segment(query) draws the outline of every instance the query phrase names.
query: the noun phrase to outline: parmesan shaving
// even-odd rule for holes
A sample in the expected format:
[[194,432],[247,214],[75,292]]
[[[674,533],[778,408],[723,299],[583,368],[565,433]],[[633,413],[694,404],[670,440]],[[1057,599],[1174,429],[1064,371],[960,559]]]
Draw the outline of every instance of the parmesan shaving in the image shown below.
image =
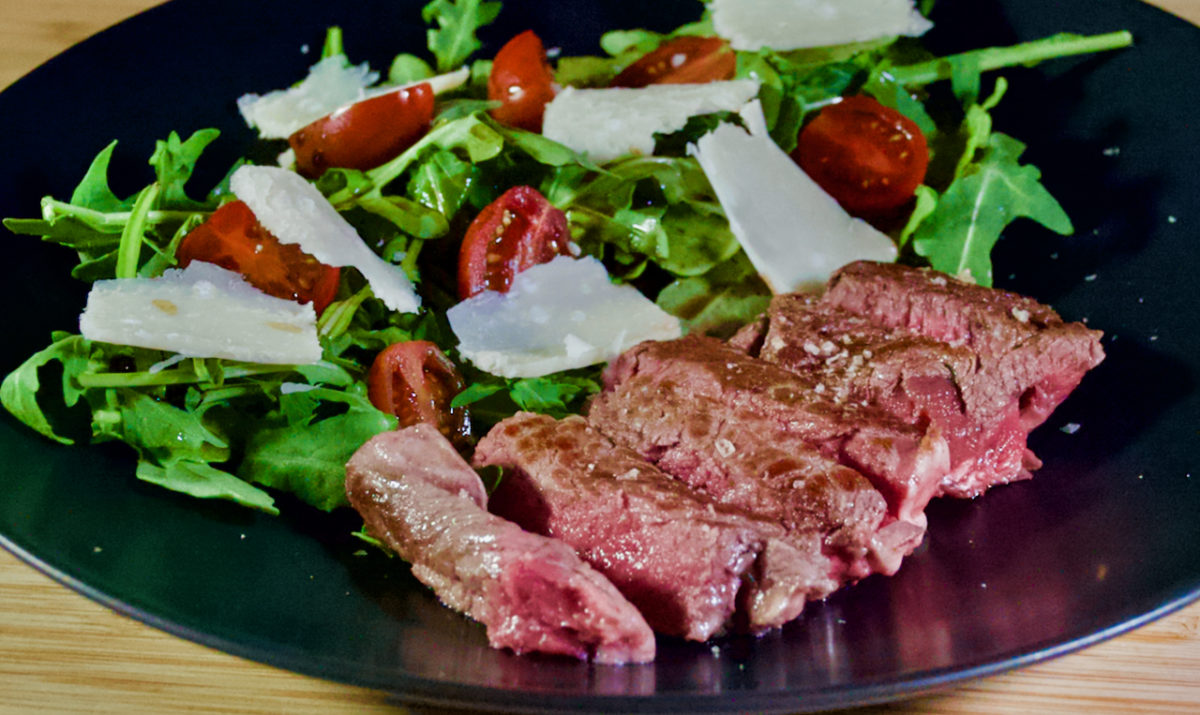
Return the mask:
[[712,0],[709,6],[716,34],[729,39],[733,49],[755,51],[765,47],[782,51],[868,41],[899,35],[918,36],[929,30],[933,24],[915,9],[912,0]]
[[[216,358],[270,364],[310,364],[321,360],[321,350],[316,331],[316,316],[311,304],[302,304],[270,296],[249,285],[239,274],[209,263],[194,260],[187,268],[167,270],[162,277],[100,280],[93,283],[80,322],[80,333],[88,340],[170,351],[186,357]],[[178,358],[169,358],[154,367],[162,370]]]
[[411,283],[401,269],[385,261],[369,248],[355,230],[314,186],[294,172],[275,167],[257,166],[242,166],[231,177],[231,186],[234,194],[248,206],[260,223],[281,242],[296,244],[305,252],[329,266],[351,266],[357,269],[369,283],[375,295],[391,309],[400,312],[415,312],[421,303]]
[[446,313],[451,327],[460,342],[458,352],[482,370],[505,377],[535,377],[610,360],[639,342],[650,339],[669,340],[681,335],[679,321],[662,310],[631,286],[612,284],[603,265],[593,257],[575,258],[561,256],[548,263],[534,266],[517,274],[508,293],[485,291],[456,305]]

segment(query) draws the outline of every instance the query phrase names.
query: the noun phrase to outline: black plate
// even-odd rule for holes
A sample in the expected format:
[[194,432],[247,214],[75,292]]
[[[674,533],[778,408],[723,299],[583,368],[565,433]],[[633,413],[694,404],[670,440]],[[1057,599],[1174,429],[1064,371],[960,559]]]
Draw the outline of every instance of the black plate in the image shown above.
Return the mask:
[[[945,51],[1033,38],[1064,30],[1087,33],[1131,29],[1138,46],[1123,52],[1008,73],[1013,87],[996,115],[996,126],[1030,143],[1027,159],[1037,164],[1076,222],[1077,234],[1063,240],[1031,225],[1013,226],[999,250],[998,283],[1052,302],[1062,312],[1106,331],[1107,360],[1032,439],[1046,465],[1033,481],[1001,488],[976,501],[939,501],[931,506],[929,538],[894,579],[874,577],[809,609],[799,621],[760,640],[732,639],[702,646],[663,639],[654,665],[614,668],[490,651],[481,628],[441,607],[396,561],[360,555],[346,532],[353,519],[296,508],[278,519],[182,498],[135,481],[131,456],[123,447],[66,448],[41,439],[5,415],[1,417],[0,542],[65,584],[156,627],[243,656],[313,675],[396,691],[407,700],[515,709],[810,710],[891,698],[1033,662],[1107,638],[1184,605],[1200,593],[1200,435],[1197,227],[1200,223],[1200,164],[1194,127],[1200,81],[1200,30],[1133,0],[942,0],[930,42]],[[150,179],[144,163],[158,137],[215,125],[225,132],[195,185],[210,186],[251,140],[232,105],[238,94],[284,86],[303,75],[330,24],[342,24],[351,57],[384,67],[396,49],[425,47],[418,2],[355,2],[353,11],[335,9],[339,3],[176,0],[111,29],[58,57],[0,95],[0,216],[35,215],[41,195],[67,196],[98,149],[118,137],[118,194],[131,193]],[[31,239],[6,235],[5,328],[0,367],[6,372],[47,343],[50,329],[74,329],[86,288],[67,278],[72,256]],[[567,53],[592,52],[602,29],[640,25],[663,30],[698,13],[695,2],[638,3],[653,16],[632,18],[624,2],[513,1],[485,36],[487,53],[528,25]]]

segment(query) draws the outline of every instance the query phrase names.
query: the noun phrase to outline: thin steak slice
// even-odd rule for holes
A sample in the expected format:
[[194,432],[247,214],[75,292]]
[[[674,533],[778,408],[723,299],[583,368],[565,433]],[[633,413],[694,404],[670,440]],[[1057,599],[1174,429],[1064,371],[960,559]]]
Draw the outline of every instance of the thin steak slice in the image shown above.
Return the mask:
[[601,575],[578,558],[569,546],[559,541],[530,533],[484,509],[487,496],[479,477],[435,428],[421,424],[403,430],[381,434],[364,444],[347,463],[347,493],[352,505],[363,517],[368,529],[412,565],[413,574],[447,605],[486,625],[490,645],[515,651],[563,654],[610,664],[653,661],[655,651],[654,635],[640,613]]
[[518,413],[495,426],[476,446],[475,465],[497,465],[504,469],[500,484],[492,496],[489,508],[531,530],[565,541],[634,603],[656,631],[701,642],[732,627],[756,632],[781,625],[797,616],[807,600],[827,596],[838,585],[828,577],[830,567],[814,539],[799,550],[779,525],[719,505],[670,478],[630,450],[615,446],[578,415],[560,421],[544,415]]
[[[860,473],[822,456],[814,449],[797,441],[789,447],[762,438],[758,430],[746,427],[758,423],[756,419],[720,420],[721,406],[709,397],[690,397],[672,389],[656,394],[654,400],[600,401],[594,405],[589,419],[616,442],[633,449],[679,481],[706,494],[718,502],[776,522],[801,539],[816,537],[822,552],[831,562],[830,578],[839,583],[855,581],[873,573],[894,574],[903,558],[919,544],[925,532],[918,526],[889,517],[885,498]],[[672,418],[686,413],[685,421]]]
[[[1015,409],[1015,422],[1025,434],[1038,427],[1081,381],[1084,375],[1102,361],[1101,333],[1077,322],[1065,322],[1053,309],[1025,296],[963,282],[932,270],[870,262],[855,262],[833,275],[821,303],[862,315],[880,326],[905,329],[915,334],[972,351],[978,359],[974,378],[961,383],[965,411],[970,415],[1005,415]],[[975,496],[989,485],[968,480],[947,492],[961,496]],[[1027,470],[1040,466],[1040,461],[1027,450],[1023,461]]]
[[979,362],[972,350],[916,334],[906,329],[882,326],[867,317],[819,302],[815,298],[799,294],[775,295],[765,316],[742,330],[729,342],[760,358],[816,380],[820,388],[836,402],[875,405],[911,425],[934,423],[947,440],[950,449],[951,471],[940,485],[939,494],[970,496],[988,486],[1028,477],[1030,469],[1039,466],[1025,446],[1028,432],[1021,425],[1016,396],[1004,403],[978,405],[963,398],[980,392],[989,376],[979,370]]
[[[640,343],[613,362],[605,373],[605,388],[589,407],[589,419],[613,439],[657,462],[675,442],[675,451],[690,451],[696,460],[719,462],[741,454],[753,461],[756,445],[771,445],[803,459],[796,477],[815,491],[824,491],[829,461],[863,474],[887,501],[889,516],[925,529],[924,508],[949,470],[949,448],[937,430],[908,425],[875,407],[850,403],[838,404],[822,393],[816,381],[756,358],[716,339],[693,335],[678,340]],[[865,486],[846,471],[829,475],[831,488],[862,492]],[[677,478],[690,483],[708,481],[708,477],[689,474],[686,465],[670,469]],[[671,425],[688,427],[664,439],[660,433]],[[718,432],[729,442],[707,440],[703,435]],[[806,456],[814,450],[827,461]],[[847,519],[835,514],[829,518],[836,523]],[[755,474],[750,471],[736,478],[751,479]],[[716,422],[716,426],[705,426],[706,419]]]

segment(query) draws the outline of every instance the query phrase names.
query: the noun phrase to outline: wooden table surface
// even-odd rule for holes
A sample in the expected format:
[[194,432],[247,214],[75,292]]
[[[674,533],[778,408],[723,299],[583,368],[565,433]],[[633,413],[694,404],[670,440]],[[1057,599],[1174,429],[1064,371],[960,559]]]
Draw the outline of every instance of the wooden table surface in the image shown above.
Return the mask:
[[[247,713],[290,712],[398,712],[385,693],[314,679],[237,658],[163,633],[113,612],[65,588],[0,549],[0,713],[36,710],[60,712],[171,712],[180,710]],[[875,709],[890,712],[934,713],[1165,712],[1200,712],[1200,603],[1145,627],[1075,654],[1011,673],[972,682],[936,695]],[[0,89],[45,60],[95,32],[156,3],[150,0],[0,0]],[[1153,3],[1200,24],[1200,0],[1157,0]]]

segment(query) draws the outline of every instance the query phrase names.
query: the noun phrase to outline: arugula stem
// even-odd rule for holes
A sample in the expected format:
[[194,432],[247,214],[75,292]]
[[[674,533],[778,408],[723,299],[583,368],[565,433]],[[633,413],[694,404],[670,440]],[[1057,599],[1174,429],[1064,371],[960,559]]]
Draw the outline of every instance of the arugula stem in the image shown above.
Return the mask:
[[332,26],[327,29],[325,41],[322,51],[321,59],[324,59],[335,56],[345,56],[342,28],[339,26]]
[[669,169],[680,159],[650,156],[634,158],[606,168],[605,173],[593,180],[585,183],[579,188],[559,200],[556,207],[564,210],[597,194],[602,196],[610,194],[622,186],[647,178],[653,177],[658,170]]
[[[399,155],[386,163],[365,173],[373,184],[373,188],[366,194],[369,196],[379,196],[385,186],[404,172],[428,146],[438,144],[445,134],[455,134],[457,128],[453,122],[440,128],[436,128],[428,133],[417,142]],[[336,203],[340,195],[330,196],[330,201]]]
[[898,83],[905,86],[919,86],[951,78],[953,61],[968,58],[977,59],[980,72],[1020,65],[1028,66],[1048,59],[1125,48],[1133,43],[1132,34],[1124,30],[1099,35],[1085,36],[1069,33],[1062,33],[1041,39],[1006,47],[997,47],[981,49],[910,65],[894,67],[888,73]]
[[[496,151],[487,151],[478,157],[468,144],[467,148],[472,161],[482,161],[495,155],[503,139],[482,121],[473,116],[464,119],[452,121],[433,129],[412,146],[390,161],[366,172],[374,187],[367,192],[367,196],[379,196],[386,185],[404,173],[421,155],[430,146],[450,147],[465,143],[472,138],[494,147]],[[340,192],[328,198],[333,204],[352,198]]]
[[333,303],[324,311],[318,320],[318,334],[322,337],[330,339],[338,337],[348,329],[355,314],[365,299],[372,295],[369,287],[364,287],[347,299]]
[[[194,368],[171,369],[158,372],[116,373],[111,372],[79,374],[75,379],[83,388],[116,388],[196,384],[205,380],[195,372]],[[225,380],[294,371],[294,367],[289,365],[249,365],[241,367],[226,367],[223,372]]]
[[[133,217],[136,211],[110,212],[103,212],[78,206],[46,196],[42,201],[43,220],[52,221],[65,214],[85,221],[90,225],[97,227],[105,226],[117,229],[123,228]],[[166,223],[182,222],[195,215],[209,213],[200,211],[164,210],[149,210],[144,213],[144,224],[150,226]]]
[[115,271],[116,278],[135,278],[137,273],[146,226],[146,216],[159,194],[160,185],[156,182],[148,186],[139,193],[131,212],[131,217],[121,234]]
[[416,280],[419,275],[417,267],[417,260],[425,241],[417,239],[409,239],[408,246],[405,255],[400,264],[400,266],[410,280]]
[[242,386],[237,386],[206,390],[203,394],[203,398],[199,406],[215,404],[245,396],[250,396],[263,394],[261,387],[252,385],[244,385]]

